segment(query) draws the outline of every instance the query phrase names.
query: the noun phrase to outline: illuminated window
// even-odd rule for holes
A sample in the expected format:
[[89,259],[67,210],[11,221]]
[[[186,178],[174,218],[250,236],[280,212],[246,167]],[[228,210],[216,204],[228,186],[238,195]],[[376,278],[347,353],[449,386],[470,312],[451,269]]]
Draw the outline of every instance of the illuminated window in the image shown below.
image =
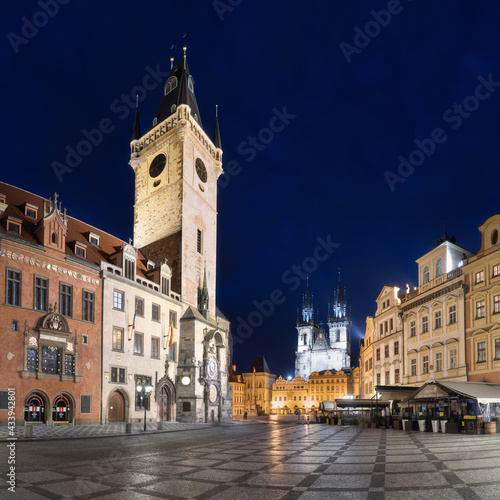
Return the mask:
[[123,351],[123,329],[121,328],[114,327],[113,330],[112,345],[112,349],[118,351]]
[[436,266],[436,277],[438,277],[442,275],[443,273],[443,267],[442,260],[440,257],[437,261]]
[[441,311],[436,311],[434,314],[434,328],[436,329],[440,329],[442,325],[442,316]]
[[483,318],[485,315],[485,301],[483,300],[476,302],[476,319]]
[[453,349],[449,351],[449,355],[450,365],[449,364],[450,369],[455,369],[457,366],[457,353],[456,349]]
[[500,295],[496,295],[495,297],[494,295],[493,314],[495,314],[500,313]]
[[493,277],[499,276],[500,274],[500,265],[497,265],[493,266]]
[[477,284],[483,282],[484,282],[484,271],[480,271],[475,274],[475,283]]
[[429,358],[427,355],[422,357],[422,372],[424,373],[428,373],[429,371]]
[[138,355],[142,355],[143,353],[143,334],[141,333],[136,332],[135,334],[134,332],[134,354]]
[[477,345],[477,362],[485,362],[486,360],[486,343],[484,342],[479,342]]
[[442,353],[436,353],[435,356],[435,370],[439,372],[442,371]]
[[415,337],[416,335],[416,323],[415,321],[411,321],[410,324],[410,337]]
[[124,292],[114,290],[113,295],[113,308],[116,309],[120,310],[124,310]]
[[137,316],[144,317],[144,299],[137,297],[135,299],[135,314],[137,314]]
[[453,306],[449,306],[448,310],[449,318],[448,324],[452,324],[456,323],[456,305],[451,305]]
[[496,360],[500,359],[500,338],[496,338],[498,339],[495,339],[495,358]]
[[428,318],[429,317],[425,316],[423,317],[422,318],[422,333],[427,333],[429,330]]
[[423,271],[423,283],[425,284],[429,282],[429,276],[430,278],[429,271],[429,267],[427,266],[426,265]]

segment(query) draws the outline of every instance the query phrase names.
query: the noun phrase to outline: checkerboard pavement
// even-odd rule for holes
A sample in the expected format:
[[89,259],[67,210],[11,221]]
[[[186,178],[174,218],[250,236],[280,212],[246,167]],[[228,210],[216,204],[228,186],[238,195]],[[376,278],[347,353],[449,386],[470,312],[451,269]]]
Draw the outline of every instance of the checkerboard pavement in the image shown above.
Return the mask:
[[171,450],[166,446],[136,457],[114,456],[97,461],[74,463],[58,467],[43,466],[28,472],[18,471],[17,497],[26,499],[99,498],[108,500],[123,499],[145,500],[155,498],[180,499],[188,498],[228,500],[253,499],[314,500],[327,499],[406,500],[436,498],[443,499],[500,499],[500,435],[473,435],[406,432],[389,429],[367,429],[321,425],[266,426],[256,434],[219,440],[210,446],[203,444]]
[[[64,425],[55,425],[51,426],[37,425],[33,425],[33,440],[44,439],[65,439],[127,435],[125,423],[118,423],[116,424],[80,426]],[[147,432],[166,432],[198,429],[209,427],[215,424],[209,423],[189,423],[167,422],[161,422],[161,429],[158,429],[157,423],[146,423],[146,428]],[[9,433],[9,429],[5,426],[0,426],[0,442],[7,441],[12,437]],[[131,434],[139,434],[143,433],[144,427],[144,423],[139,423],[131,425]],[[25,434],[25,430],[24,426],[16,426],[14,436],[18,439],[24,439]]]

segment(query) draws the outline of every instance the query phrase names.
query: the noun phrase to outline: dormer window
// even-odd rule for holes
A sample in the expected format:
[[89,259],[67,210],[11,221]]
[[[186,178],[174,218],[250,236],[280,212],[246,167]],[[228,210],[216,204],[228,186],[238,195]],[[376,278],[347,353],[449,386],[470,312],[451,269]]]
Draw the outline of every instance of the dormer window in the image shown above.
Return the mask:
[[166,95],[177,87],[178,81],[177,77],[173,76],[169,77],[164,88],[164,95]]
[[13,234],[20,235],[21,235],[21,220],[13,218],[14,217],[8,217],[7,222],[7,231]]
[[174,103],[171,107],[171,112],[172,114],[176,111],[177,107]]
[[6,195],[2,194],[0,194],[0,203],[2,203],[6,204]]
[[156,126],[158,122],[158,118],[156,117],[154,117],[152,124],[154,128]]
[[188,87],[190,91],[194,93],[194,80],[192,76],[190,75],[188,78]]
[[35,219],[37,218],[38,207],[34,205],[27,203],[25,205],[25,215],[28,217]]
[[135,279],[135,260],[134,260],[127,258],[125,260],[125,278],[133,280]]
[[150,270],[155,269],[155,263],[151,261],[148,261],[147,264],[147,269]]
[[75,255],[81,258],[85,259],[86,257],[86,246],[85,246],[82,244],[76,243],[75,246]]
[[90,232],[88,238],[90,244],[97,246],[99,246],[99,241],[100,237],[97,234]]

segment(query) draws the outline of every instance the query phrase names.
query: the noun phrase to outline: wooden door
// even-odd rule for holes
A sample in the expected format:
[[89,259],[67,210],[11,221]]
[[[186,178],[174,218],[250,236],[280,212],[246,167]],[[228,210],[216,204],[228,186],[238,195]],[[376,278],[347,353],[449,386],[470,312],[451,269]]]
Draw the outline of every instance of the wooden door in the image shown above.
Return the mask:
[[123,397],[121,393],[115,391],[111,396],[109,401],[108,416],[108,422],[112,423],[113,422],[125,422],[125,402]]

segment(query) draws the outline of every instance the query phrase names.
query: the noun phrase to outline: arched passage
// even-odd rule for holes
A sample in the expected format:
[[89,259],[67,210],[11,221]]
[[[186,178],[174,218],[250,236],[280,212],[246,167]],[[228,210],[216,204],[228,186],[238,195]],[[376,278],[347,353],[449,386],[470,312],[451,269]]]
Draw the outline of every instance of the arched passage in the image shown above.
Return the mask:
[[70,394],[66,393],[61,393],[54,398],[52,405],[52,419],[54,423],[73,423],[75,411],[75,407],[74,398]]

